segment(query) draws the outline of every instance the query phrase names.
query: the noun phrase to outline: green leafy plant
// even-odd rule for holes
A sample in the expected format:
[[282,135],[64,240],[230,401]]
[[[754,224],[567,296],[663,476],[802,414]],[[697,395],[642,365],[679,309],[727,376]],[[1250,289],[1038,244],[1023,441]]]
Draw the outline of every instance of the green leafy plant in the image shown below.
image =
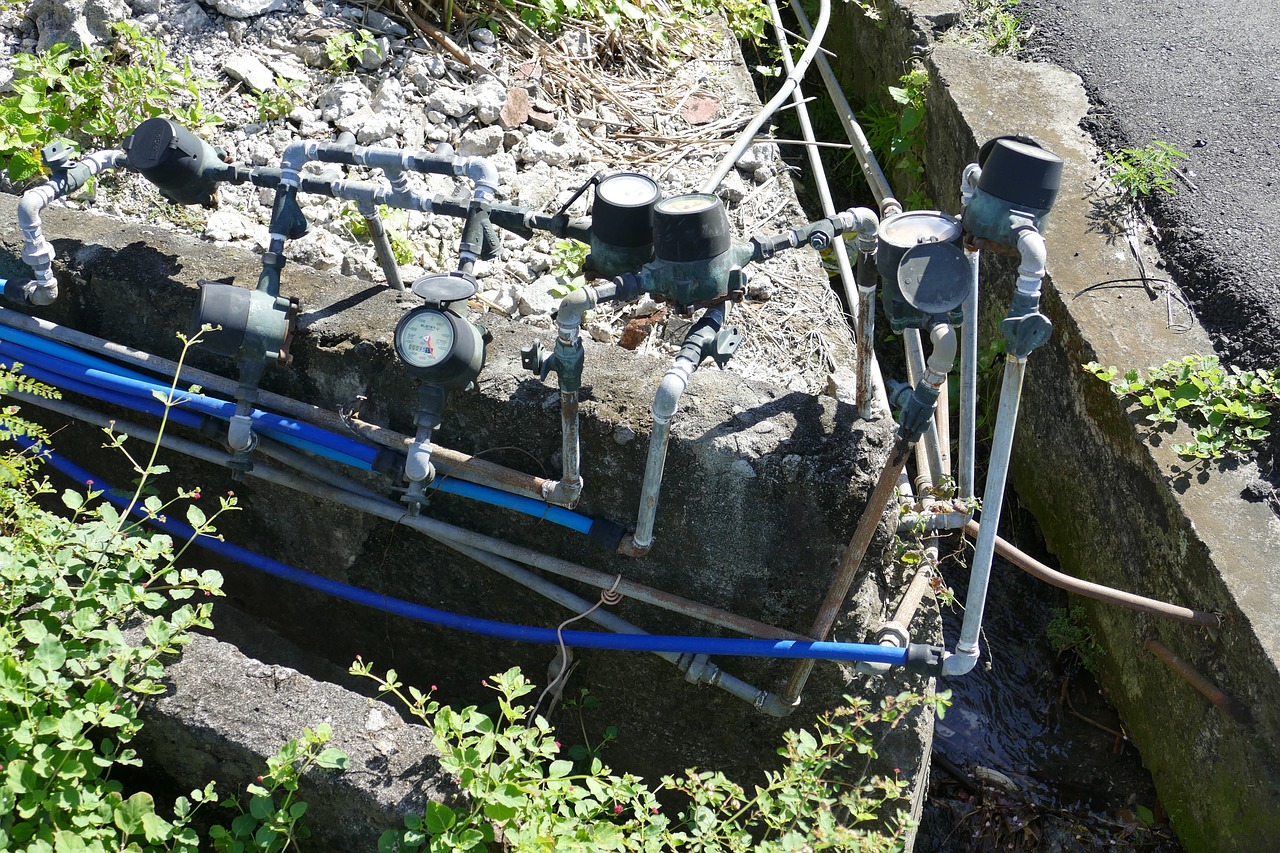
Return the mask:
[[302,738],[287,740],[276,754],[267,760],[267,773],[246,787],[249,798],[247,807],[237,798],[226,798],[220,805],[239,813],[229,826],[213,825],[208,832],[215,849],[221,853],[242,853],[247,850],[265,853],[281,853],[297,846],[295,842],[309,838],[310,832],[303,822],[308,806],[305,801],[295,800],[301,777],[314,767],[338,770],[346,769],[349,757],[341,750],[323,746],[331,739],[332,731],[328,724],[321,723],[313,730],[305,727]]
[[606,726],[599,739],[595,741],[588,735],[586,721],[588,713],[598,711],[601,705],[599,698],[585,688],[580,688],[578,696],[566,698],[561,706],[576,715],[582,739],[580,743],[573,744],[567,751],[568,757],[577,762],[599,759],[610,744],[617,740],[619,730],[613,725]]
[[1105,153],[1104,159],[1111,172],[1109,180],[1131,199],[1143,198],[1159,192],[1175,195],[1174,172],[1178,161],[1186,159],[1188,155],[1171,145],[1156,139],[1149,146],[1123,149],[1116,153]]
[[1025,38],[1025,29],[1020,18],[1013,12],[1020,0],[966,0],[961,28],[965,33],[964,40],[981,47],[987,54],[1004,56],[1017,54],[1022,49]]
[[1069,608],[1056,608],[1052,611],[1053,615],[1046,628],[1046,636],[1052,647],[1060,653],[1078,658],[1081,664],[1090,672],[1096,674],[1101,650],[1087,625],[1087,614],[1083,608],[1078,606]]
[[1201,460],[1247,455],[1261,441],[1269,436],[1268,428],[1272,410],[1280,400],[1280,378],[1274,370],[1243,371],[1236,367],[1224,368],[1214,356],[1191,355],[1151,369],[1146,380],[1134,368],[1124,372],[1092,362],[1082,366],[1085,371],[1108,383],[1115,396],[1134,400],[1149,411],[1144,420],[1152,428],[1185,423],[1192,429],[1192,441],[1172,445],[1173,450],[1182,457]]
[[873,105],[858,113],[858,118],[865,130],[869,143],[879,162],[887,169],[894,169],[911,184],[918,184],[924,177],[924,167],[921,157],[924,145],[925,94],[928,86],[928,71],[922,68],[915,68],[898,79],[902,86],[888,87],[889,96],[898,107],[894,109]]
[[288,115],[297,105],[299,95],[305,87],[305,82],[298,80],[288,80],[276,74],[275,80],[276,88],[256,93],[252,98],[258,120],[262,122],[276,121]]
[[130,22],[115,23],[116,44],[73,49],[62,43],[38,54],[16,54],[13,59],[15,75],[12,86],[14,94],[0,101],[0,166],[8,171],[9,179],[17,184],[43,173],[39,152],[49,142],[64,138],[82,147],[116,144],[146,118],[164,114],[195,130],[221,120],[204,112],[201,89],[211,83],[195,76],[188,60],[180,67],[170,62],[160,41],[144,34]]
[[372,51],[380,58],[384,58],[382,45],[378,41],[369,31],[362,29],[351,31],[344,31],[329,37],[324,44],[324,50],[331,71],[335,73],[345,73],[360,65],[362,59],[366,51]]
[[[15,363],[8,366],[0,364],[0,439],[6,439],[11,436],[26,437],[41,442],[48,442],[48,436],[43,427],[20,416],[18,405],[3,405],[3,398],[15,391],[48,399],[58,399],[61,395],[56,389],[33,380],[19,372],[21,364]],[[0,487],[17,483],[30,473],[34,457],[6,450],[0,457]]]
[[428,803],[423,813],[407,818],[405,830],[383,834],[378,851],[482,849],[499,841],[506,850],[725,851],[898,850],[909,823],[899,806],[909,784],[902,776],[865,778],[867,763],[876,754],[869,726],[894,726],[912,709],[930,703],[941,716],[949,702],[949,693],[926,699],[906,693],[884,699],[877,707],[867,700],[849,698],[847,707],[821,720],[814,729],[788,733],[779,754],[786,760],[781,770],[767,772],[764,784],[749,792],[717,772],[689,770],[682,777],[664,777],[660,788],[686,803],[674,819],[665,813],[663,801],[639,777],[613,774],[596,756],[582,770],[561,756],[552,726],[516,701],[533,689],[516,668],[485,681],[498,695],[496,716],[486,716],[473,707],[453,710],[413,687],[404,688],[393,669],[385,677],[374,674],[372,665],[357,659],[350,672],[376,681],[380,693],[394,696],[432,729],[443,767],[457,778],[464,796],[451,803]]
[[579,241],[571,239],[556,240],[552,247],[552,263],[550,271],[556,278],[556,283],[548,287],[548,292],[557,298],[562,298],[571,292],[585,286],[586,280],[582,270],[589,252],[589,246]]

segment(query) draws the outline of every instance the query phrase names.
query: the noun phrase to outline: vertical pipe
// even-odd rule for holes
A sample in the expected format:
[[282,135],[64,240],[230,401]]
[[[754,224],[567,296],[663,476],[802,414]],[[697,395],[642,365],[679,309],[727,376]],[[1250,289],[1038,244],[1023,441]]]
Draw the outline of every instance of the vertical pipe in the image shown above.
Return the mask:
[[562,446],[561,459],[561,476],[560,483],[567,495],[571,496],[571,507],[575,504],[583,489],[583,483],[581,475],[581,461],[579,419],[579,402],[578,391],[561,391]]
[[[885,396],[874,349],[876,270],[873,253],[860,252],[857,261],[857,310],[858,328],[856,337],[857,351],[857,405],[859,417],[869,421],[874,415],[876,401]],[[886,400],[881,404],[886,412],[890,410]]]
[[671,420],[674,416],[679,400],[687,386],[690,377],[697,367],[690,359],[680,356],[666,373],[655,395],[653,406],[653,429],[646,464],[636,528],[627,545],[626,552],[641,555],[651,549],[659,494],[664,472]]
[[388,286],[402,293],[405,289],[390,240],[382,219],[375,210],[371,215],[365,214],[364,219],[378,259],[387,281]]
[[[879,205],[882,217],[901,212],[901,205],[893,196],[891,188],[847,99],[839,82],[825,56],[819,54],[816,58],[817,64],[840,121],[852,146],[852,150]],[[800,0],[791,0],[791,7],[806,38],[812,38],[814,31]]]
[[1007,476],[1027,359],[1007,356],[995,429],[982,506],[982,521],[973,557],[963,623],[955,655],[948,658],[944,664],[946,674],[963,675],[972,669],[980,654],[979,640],[999,519],[1002,507],[1004,488]]
[[[917,461],[917,494],[923,495],[927,490],[922,483],[927,479],[927,484],[931,487],[940,482],[942,477],[950,472],[943,466],[936,418],[931,418],[921,441],[916,447]],[[913,388],[918,384],[925,371],[925,360],[920,329],[907,327],[903,332],[903,339],[906,352],[909,382]]]
[[978,300],[980,251],[966,251],[966,257],[970,265],[970,279],[969,292],[963,305],[964,320],[961,327],[961,347],[958,480],[959,496],[963,501],[975,496],[975,464],[976,440],[978,327]]
[[[864,250],[869,246],[874,248],[874,239],[870,234],[865,242],[860,226],[856,276],[851,265],[845,240],[836,240],[833,247],[843,291],[854,322],[856,350],[856,392],[859,417],[866,420],[872,417],[872,404],[880,378],[878,370],[874,369],[874,296],[876,277],[873,254]],[[836,212],[820,152],[816,145],[807,145],[806,150],[824,216],[832,217]],[[784,67],[789,76],[795,71],[784,25],[775,0],[770,0],[769,4]],[[804,141],[812,142],[816,139],[801,86],[797,84],[792,97]],[[864,300],[861,295],[863,288],[870,288],[871,300]]]

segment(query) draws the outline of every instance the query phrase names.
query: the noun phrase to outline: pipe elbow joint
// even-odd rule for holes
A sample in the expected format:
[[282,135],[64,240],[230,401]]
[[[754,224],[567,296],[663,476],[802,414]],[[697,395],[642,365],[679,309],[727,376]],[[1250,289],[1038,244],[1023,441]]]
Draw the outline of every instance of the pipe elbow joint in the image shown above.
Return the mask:
[[252,421],[250,415],[236,414],[229,420],[227,444],[235,453],[240,454],[246,453],[254,449],[258,442],[258,438],[252,429]]
[[939,375],[940,379],[944,379],[954,363],[958,349],[958,337],[953,326],[946,323],[938,323],[931,328],[930,335],[932,350],[927,363],[928,370]]
[[542,488],[542,495],[545,502],[559,506],[568,507],[576,506],[583,490],[583,481],[580,476],[576,481],[571,482],[563,480],[545,482]]
[[37,281],[32,283],[35,285],[27,296],[27,302],[34,306],[43,307],[53,304],[59,296],[59,288],[57,280],[51,276],[49,281],[45,282]]
[[296,187],[300,185],[300,181],[298,173],[304,164],[315,157],[319,145],[314,141],[301,140],[290,143],[285,148],[281,157],[281,184]]
[[691,372],[685,359],[681,358],[667,371],[659,385],[654,398],[652,408],[652,415],[655,422],[666,423],[672,419],[678,407],[679,401],[687,386]]
[[491,201],[497,190],[499,180],[497,168],[490,159],[479,157],[468,157],[460,162],[460,172],[476,185],[475,196],[484,201]]
[[960,184],[961,196],[961,204],[962,208],[966,208],[971,201],[977,189],[982,170],[978,164],[974,163],[970,163],[963,170]]
[[1013,229],[1017,236],[1017,247],[1022,261],[1018,269],[1020,290],[1024,279],[1033,279],[1037,286],[1046,273],[1047,248],[1043,237],[1033,223],[1026,221],[1015,221]]
[[595,287],[582,287],[568,293],[561,301],[557,314],[557,321],[563,338],[568,331],[575,339],[585,313],[598,305],[598,295]]
[[856,245],[859,252],[869,253],[875,250],[877,243],[877,236],[879,225],[879,218],[875,212],[867,208],[855,207],[845,212],[854,218],[854,229],[856,236]]
[[430,460],[431,454],[431,447],[426,444],[415,443],[410,449],[406,457],[404,471],[407,480],[413,483],[428,483],[435,479],[435,469]]
[[947,676],[964,676],[973,670],[980,656],[980,652],[976,644],[971,650],[958,646],[955,653],[945,656],[942,663],[942,675]]

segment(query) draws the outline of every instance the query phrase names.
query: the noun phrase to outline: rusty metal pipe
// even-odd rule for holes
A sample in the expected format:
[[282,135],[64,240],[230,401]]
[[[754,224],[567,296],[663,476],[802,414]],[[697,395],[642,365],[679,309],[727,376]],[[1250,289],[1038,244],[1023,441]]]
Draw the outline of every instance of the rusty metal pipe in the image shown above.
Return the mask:
[[1206,677],[1154,638],[1147,638],[1143,647],[1150,652],[1222,711],[1229,719],[1246,725],[1253,724],[1252,716],[1246,708],[1215,685]]
[[[868,500],[865,510],[851,538],[836,574],[820,607],[809,636],[817,640],[825,639],[831,631],[876,530],[888,505],[897,506],[897,489],[899,477],[905,466],[913,444],[899,437],[895,441],[890,457]],[[782,694],[783,701],[790,705],[796,705],[815,662],[811,660],[799,660],[795,665],[787,685]]]
[[[12,327],[97,353],[103,356],[131,363],[163,375],[173,376],[179,366],[168,359],[44,320],[0,307],[0,324]],[[447,448],[433,447],[433,459],[444,474],[542,500],[554,499],[555,481],[530,475]],[[406,451],[413,438],[351,417],[347,421],[335,412],[267,391],[258,391],[258,404],[281,414],[317,425],[343,431],[352,430],[366,439],[395,450]],[[237,381],[184,364],[179,375],[181,380],[226,394],[236,394]]]
[[[994,539],[996,553],[1020,569],[1052,585],[1076,594],[1165,618],[1213,628],[1221,627],[1221,619],[1217,615],[1163,602],[1076,578],[1053,569],[1022,552],[1006,540],[998,536]],[[965,534],[976,540],[980,527],[978,522],[970,520],[964,527]]]

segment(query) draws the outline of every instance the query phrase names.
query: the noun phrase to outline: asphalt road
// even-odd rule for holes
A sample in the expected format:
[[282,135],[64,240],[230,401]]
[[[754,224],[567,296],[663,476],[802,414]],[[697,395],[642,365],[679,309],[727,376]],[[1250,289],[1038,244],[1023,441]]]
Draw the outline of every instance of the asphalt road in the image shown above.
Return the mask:
[[1160,139],[1189,154],[1182,167],[1190,183],[1177,180],[1178,195],[1157,197],[1147,205],[1160,234],[1159,246],[1178,285],[1182,288],[1224,359],[1244,367],[1276,367],[1280,362],[1280,152],[1280,5],[1276,0],[1224,0],[1211,4],[1186,0],[1022,0],[1013,11],[1034,28],[1025,58],[1052,62],[1080,74],[1094,104],[1087,125],[1104,150],[1145,145]]

